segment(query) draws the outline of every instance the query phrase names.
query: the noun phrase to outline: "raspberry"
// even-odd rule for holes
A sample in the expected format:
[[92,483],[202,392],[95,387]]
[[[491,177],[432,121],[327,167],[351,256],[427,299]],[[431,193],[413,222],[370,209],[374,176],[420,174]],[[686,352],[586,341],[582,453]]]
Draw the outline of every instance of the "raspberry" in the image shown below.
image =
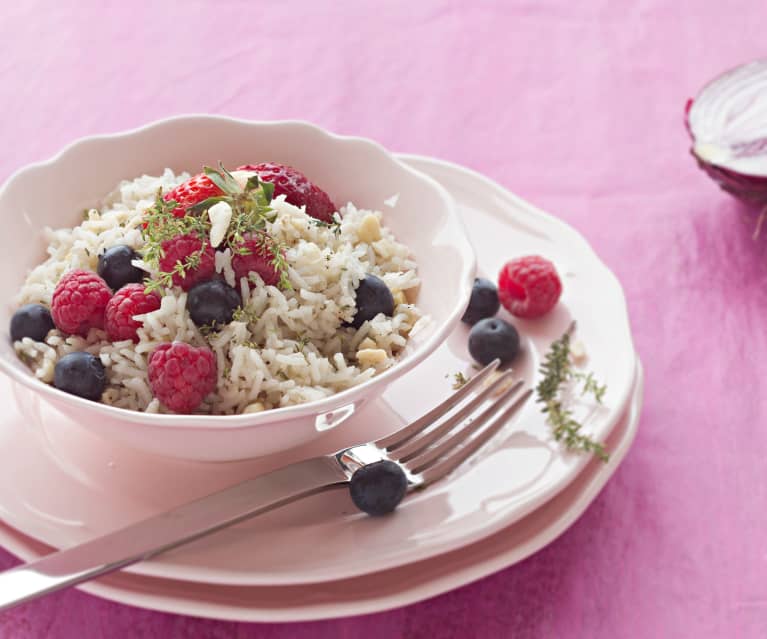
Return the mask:
[[507,263],[500,271],[498,283],[498,297],[502,304],[511,314],[521,318],[537,318],[546,314],[556,305],[562,290],[562,285],[554,265],[549,261],[539,256],[527,256],[514,259]]
[[105,328],[111,341],[131,340],[138,341],[137,330],[142,324],[132,318],[136,315],[148,313],[160,308],[160,297],[155,293],[146,294],[144,284],[132,283],[124,286],[117,291],[108,302],[105,313]]
[[247,277],[250,272],[258,272],[265,284],[276,286],[280,280],[280,275],[273,265],[274,254],[265,242],[264,233],[253,233],[245,236],[243,243],[238,248],[246,248],[249,252],[245,254],[235,253],[230,261],[238,282],[241,277]]
[[332,222],[332,217],[336,208],[329,196],[321,189],[312,183],[300,172],[292,167],[276,163],[261,163],[254,165],[243,165],[236,169],[256,172],[260,180],[274,185],[274,196],[285,195],[287,202],[297,207],[306,206],[306,213],[310,216],[325,222]]
[[204,172],[196,175],[167,193],[163,198],[166,201],[174,200],[178,205],[172,210],[175,217],[184,217],[187,212],[187,208],[205,200],[222,194],[221,190]]
[[183,342],[161,344],[151,355],[148,362],[148,374],[150,385],[156,397],[169,409],[176,413],[190,413],[197,408],[208,394],[215,390],[217,378],[217,367],[214,353],[208,348],[197,348]]
[[51,314],[56,327],[65,333],[86,336],[90,328],[104,328],[104,312],[111,295],[111,291],[103,279],[93,272],[78,269],[66,273],[57,284],[52,297]]
[[[215,250],[206,242],[200,239],[195,232],[183,235],[178,235],[161,243],[162,255],[159,261],[160,270],[165,273],[173,273],[172,280],[174,285],[179,286],[184,290],[188,290],[197,283],[211,278],[215,272]],[[186,269],[183,276],[174,270],[179,263],[184,264],[189,256],[199,254],[199,263],[193,268]]]

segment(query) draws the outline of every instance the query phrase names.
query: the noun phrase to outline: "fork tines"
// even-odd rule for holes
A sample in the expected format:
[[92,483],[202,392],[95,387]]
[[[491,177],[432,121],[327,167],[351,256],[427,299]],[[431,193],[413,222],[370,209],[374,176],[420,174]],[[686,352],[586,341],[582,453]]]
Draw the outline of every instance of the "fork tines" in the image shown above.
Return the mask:
[[[411,474],[421,476],[422,485],[434,482],[453,470],[492,438],[532,394],[532,390],[527,390],[515,399],[523,385],[522,380],[515,383],[509,388],[503,389],[512,379],[511,371],[503,372],[490,382],[481,387],[497,369],[500,362],[496,359],[476,374],[460,389],[443,402],[407,427],[375,442],[376,446],[385,450],[390,458],[406,467]],[[479,409],[486,404],[485,409],[478,413]]]

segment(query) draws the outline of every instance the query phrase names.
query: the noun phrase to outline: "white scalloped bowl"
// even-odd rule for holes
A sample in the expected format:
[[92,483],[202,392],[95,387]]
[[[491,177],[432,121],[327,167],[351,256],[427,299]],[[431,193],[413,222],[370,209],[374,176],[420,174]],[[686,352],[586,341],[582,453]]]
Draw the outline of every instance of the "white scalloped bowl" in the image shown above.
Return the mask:
[[[385,223],[410,248],[417,262],[422,283],[417,304],[433,321],[412,338],[394,366],[362,384],[319,401],[252,414],[231,416],[161,415],[129,411],[81,399],[38,381],[14,354],[7,328],[14,309],[6,302],[0,316],[3,333],[0,348],[0,369],[25,388],[16,393],[19,403],[34,402],[40,397],[74,418],[85,427],[104,436],[148,452],[187,459],[219,461],[257,457],[300,445],[339,425],[366,401],[379,396],[389,384],[425,359],[449,335],[468,303],[475,269],[475,256],[450,196],[436,181],[404,165],[378,144],[364,139],[334,135],[308,123],[292,121],[256,122],[206,115],[190,115],[166,119],[126,133],[80,139],[47,162],[31,165],[14,174],[0,190],[0,216],[4,231],[0,237],[0,252],[4,257],[4,276],[0,282],[0,298],[10,301],[22,284],[27,272],[44,258],[43,226],[64,227],[76,225],[81,210],[94,205],[122,179],[161,172],[165,167],[193,172],[221,160],[227,167],[265,160],[294,165],[327,190],[336,203],[354,202],[357,206],[384,210]],[[383,206],[384,201],[397,193],[394,207]]]

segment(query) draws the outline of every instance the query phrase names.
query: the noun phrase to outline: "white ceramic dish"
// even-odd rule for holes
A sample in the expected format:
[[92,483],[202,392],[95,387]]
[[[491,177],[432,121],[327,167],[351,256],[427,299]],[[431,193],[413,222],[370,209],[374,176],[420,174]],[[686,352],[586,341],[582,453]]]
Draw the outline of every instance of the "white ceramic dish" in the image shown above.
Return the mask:
[[[572,483],[554,498],[520,521],[478,542],[443,555],[397,568],[352,579],[325,583],[276,587],[223,586],[147,577],[122,573],[80,586],[83,591],[117,602],[165,612],[233,621],[254,622],[287,622],[334,618],[378,612],[418,602],[467,584],[520,562],[552,542],[575,522],[593,501],[628,453],[637,431],[642,397],[641,368],[628,410],[613,431],[608,442],[613,457],[608,465],[592,460]],[[50,548],[0,523],[0,544],[28,562],[48,553]]]
[[[537,406],[531,401],[509,427],[508,436],[491,444],[476,463],[462,468],[453,477],[407,499],[395,517],[376,522],[357,513],[344,492],[327,493],[242,524],[164,556],[129,568],[145,575],[222,584],[253,585],[293,584],[336,580],[403,565],[475,542],[519,520],[565,488],[588,462],[588,456],[565,454],[552,439]],[[65,547],[244,478],[297,459],[338,449],[352,439],[386,434],[418,416],[451,392],[449,373],[467,369],[466,328],[460,325],[441,348],[338,430],[299,449],[259,460],[222,464],[204,464],[152,457],[91,435],[49,407],[26,388],[15,387],[23,415],[10,413],[0,434],[0,446],[15,453],[0,468],[0,516],[15,528],[55,547]],[[590,416],[589,426],[597,437],[606,438],[624,410],[635,387],[636,365],[621,288],[579,235],[557,220],[539,212],[481,176],[454,165],[411,157],[407,161],[438,178],[456,198],[484,266],[492,271],[510,255],[537,251],[554,258],[567,276],[562,307],[546,321],[521,324],[527,351],[517,370],[532,383],[541,353],[569,324],[569,312],[580,320],[578,336],[584,340],[590,357],[589,368],[609,385],[604,408]]]
[[[93,205],[123,179],[145,174],[159,174],[165,167],[195,172],[220,160],[228,167],[265,159],[294,165],[327,190],[338,204],[352,201],[361,207],[385,210],[386,223],[410,248],[418,261],[422,285],[417,304],[434,321],[411,339],[396,365],[365,383],[322,400],[256,414],[233,416],[155,415],[122,410],[69,395],[36,380],[14,354],[7,330],[13,309],[7,302],[0,313],[0,370],[101,435],[146,451],[173,457],[215,461],[250,458],[288,449],[317,437],[323,431],[337,426],[365,401],[376,397],[393,381],[425,359],[452,331],[467,305],[476,262],[451,198],[437,182],[403,164],[374,142],[365,139],[337,136],[303,122],[252,122],[216,116],[178,116],[121,134],[89,137],[76,142],[49,161],[24,168],[9,179],[0,192],[0,215],[5,231],[0,237],[0,251],[4,256],[5,276],[0,282],[0,299],[11,301],[28,270],[43,258],[42,227],[70,226],[77,222],[78,212]],[[384,200],[398,194],[396,204],[384,207]]]

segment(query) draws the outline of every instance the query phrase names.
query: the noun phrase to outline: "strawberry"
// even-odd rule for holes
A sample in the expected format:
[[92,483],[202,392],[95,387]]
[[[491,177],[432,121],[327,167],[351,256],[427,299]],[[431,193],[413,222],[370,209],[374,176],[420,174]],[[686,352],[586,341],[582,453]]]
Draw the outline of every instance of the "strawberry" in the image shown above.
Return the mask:
[[287,202],[298,207],[305,206],[307,215],[328,223],[332,222],[336,208],[328,194],[308,180],[308,178],[295,168],[278,163],[269,162],[253,165],[245,165],[238,167],[238,171],[247,171],[256,172],[260,181],[274,185],[274,196],[284,195]]
[[163,199],[167,202],[172,200],[176,202],[176,206],[173,210],[174,217],[184,217],[187,213],[187,209],[209,198],[221,195],[222,191],[205,173],[201,173],[194,176],[185,182],[179,185],[164,195]]

